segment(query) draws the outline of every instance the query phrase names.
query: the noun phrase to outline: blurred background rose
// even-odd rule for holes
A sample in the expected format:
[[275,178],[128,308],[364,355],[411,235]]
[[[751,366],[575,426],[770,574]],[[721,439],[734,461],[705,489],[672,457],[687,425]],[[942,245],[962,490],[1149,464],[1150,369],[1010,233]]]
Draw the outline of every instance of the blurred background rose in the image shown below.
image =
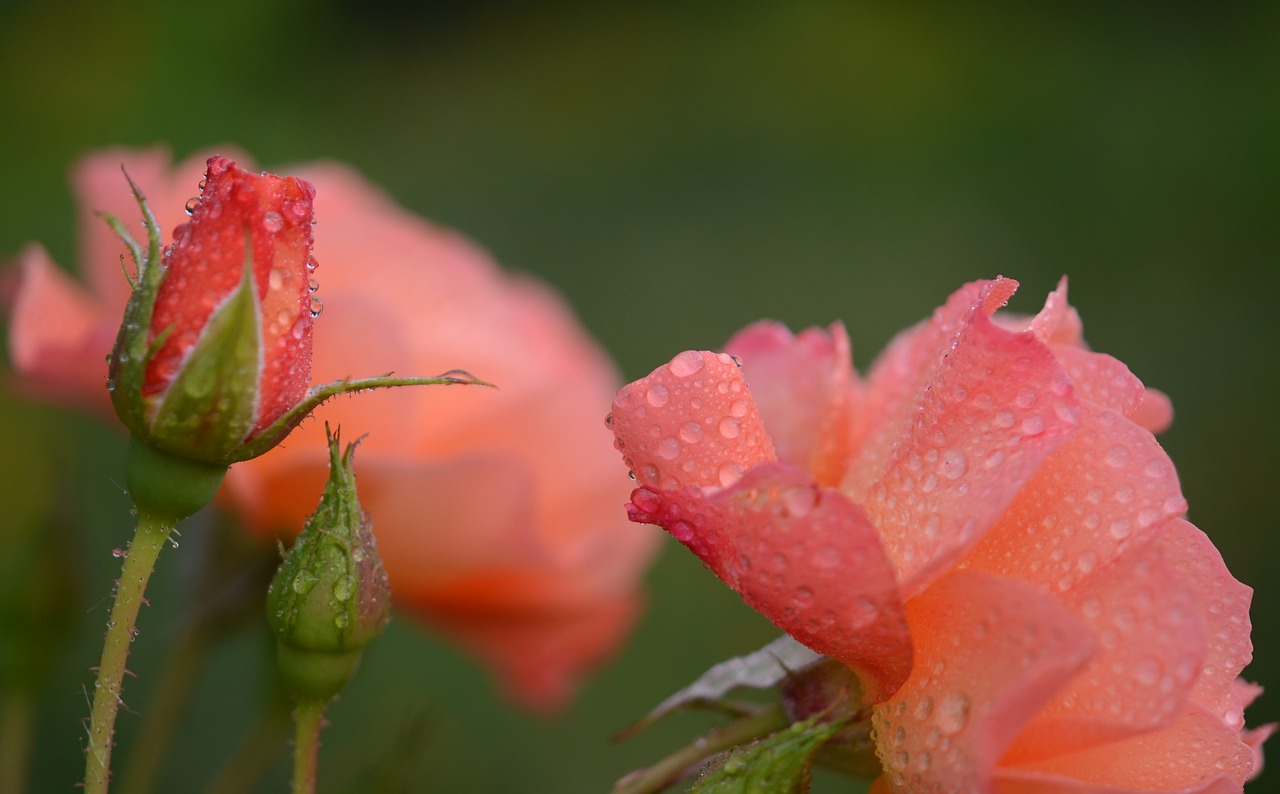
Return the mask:
[[[104,145],[168,143],[179,157],[232,140],[269,165],[332,157],[352,164],[407,208],[475,238],[505,264],[552,283],[633,380],[684,348],[720,346],[735,329],[766,315],[798,327],[844,319],[861,369],[896,330],[925,316],[958,283],[1003,272],[1024,283],[1013,309],[1026,311],[1067,272],[1074,302],[1089,317],[1089,339],[1174,400],[1175,423],[1161,438],[1178,467],[1192,519],[1214,539],[1235,576],[1254,587],[1256,662],[1245,676],[1280,689],[1279,592],[1266,583],[1280,556],[1272,526],[1280,424],[1270,400],[1280,387],[1279,340],[1270,299],[1280,282],[1275,224],[1280,167],[1280,107],[1273,100],[1280,77],[1280,10],[1260,5],[1185,9],[1152,3],[1058,9],[1004,5],[899,9],[827,4],[559,5],[534,11],[504,3],[230,2],[214,13],[194,5],[7,2],[0,11],[1,253],[15,255],[28,240],[42,240],[58,263],[75,263],[74,212],[65,174],[79,155]],[[680,743],[706,721],[688,716],[616,747],[603,738],[717,660],[763,645],[774,632],[687,555],[669,554],[649,576],[650,608],[619,662],[592,679],[571,711],[550,726],[508,708],[468,659],[401,619],[367,655],[364,671],[333,711],[322,760],[335,788],[360,786],[416,713],[428,727],[410,768],[435,771],[438,790],[598,792],[620,773]],[[86,599],[107,591],[116,561],[103,552],[126,537],[128,504],[116,484],[121,444],[112,432],[75,418],[62,428],[81,449],[70,504],[98,536],[67,553],[84,558]],[[225,689],[261,684],[263,641],[246,630],[211,660],[168,773],[170,783],[217,767],[198,742],[248,725],[252,711]],[[40,710],[34,790],[66,788],[78,763],[83,674],[106,610],[91,599]],[[164,632],[176,630],[177,615],[159,600],[144,620],[130,705],[142,709]],[[1265,695],[1248,714],[1252,724],[1280,718],[1280,699]],[[158,574],[157,587],[181,587],[177,554]]]

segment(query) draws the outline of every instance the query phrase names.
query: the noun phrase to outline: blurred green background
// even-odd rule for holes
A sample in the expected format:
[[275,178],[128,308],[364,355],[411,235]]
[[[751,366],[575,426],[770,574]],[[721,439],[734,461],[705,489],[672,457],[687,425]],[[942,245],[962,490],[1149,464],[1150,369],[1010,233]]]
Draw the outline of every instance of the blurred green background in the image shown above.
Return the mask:
[[[1235,576],[1254,587],[1255,662],[1246,675],[1274,689],[1248,713],[1251,724],[1280,719],[1276,497],[1280,475],[1280,337],[1274,305],[1280,281],[1280,4],[879,5],[840,3],[555,3],[231,0],[220,4],[7,1],[0,12],[0,257],[40,239],[62,265],[74,265],[73,206],[65,175],[78,156],[104,145],[168,143],[177,156],[232,141],[269,166],[323,157],[348,161],[414,211],[473,236],[509,267],[534,273],[559,288],[632,379],[686,348],[719,346],[735,329],[766,315],[798,326],[844,319],[863,369],[894,332],[924,316],[962,282],[1003,273],[1024,283],[1014,307],[1031,312],[1065,272],[1090,341],[1172,396],[1178,419],[1162,440],[1178,466],[1194,520],[1214,538]],[[591,681],[569,713],[548,721],[513,711],[496,696],[482,672],[403,618],[368,654],[360,677],[332,712],[321,755],[323,790],[372,790],[371,772],[408,741],[409,791],[602,792],[621,774],[682,744],[711,721],[685,715],[621,745],[607,737],[718,660],[759,647],[774,632],[673,542],[649,576],[650,610],[619,660]],[[51,661],[39,713],[31,791],[68,791],[80,773],[85,692],[117,563],[106,550],[125,541],[131,523],[117,473],[123,444],[111,430],[51,412],[33,424],[69,440],[76,476],[57,493],[68,521],[93,524],[94,537],[63,552],[80,579],[69,648]],[[160,790],[185,792],[210,775],[255,716],[241,690],[264,689],[266,644],[255,630],[239,630],[206,669]],[[175,633],[184,572],[177,552],[162,562],[132,667],[121,741],[137,726],[163,650]],[[0,422],[9,449],[32,420],[11,410]],[[815,791],[859,791],[858,785],[823,775]],[[264,790],[283,790],[283,755]],[[420,750],[404,726],[422,725]]]

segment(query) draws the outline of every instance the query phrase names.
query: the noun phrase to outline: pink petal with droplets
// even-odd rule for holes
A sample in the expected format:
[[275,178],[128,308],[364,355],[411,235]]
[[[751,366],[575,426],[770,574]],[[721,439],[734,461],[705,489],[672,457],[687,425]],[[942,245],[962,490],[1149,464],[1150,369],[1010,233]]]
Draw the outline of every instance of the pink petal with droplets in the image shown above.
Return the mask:
[[907,617],[916,651],[912,675],[894,697],[876,707],[873,718],[878,752],[894,791],[969,794],[993,791],[990,778],[997,762],[1022,726],[1090,660],[1094,644],[1088,628],[1056,599],[1025,583],[983,572],[957,570],[936,581],[933,586],[907,604]]
[[[1220,718],[1193,701],[1187,707],[1173,724],[1161,729],[1139,734],[1122,740],[1024,765],[1020,769],[1073,778],[1086,782],[1113,786],[1122,791],[1132,789],[1143,791],[1179,791],[1214,784],[1208,790],[1228,790],[1238,792],[1253,768],[1253,749],[1239,738],[1239,732],[1226,726]],[[1223,776],[1232,782],[1233,788],[1223,789],[1214,781]]]
[[741,358],[746,378],[774,445],[779,460],[796,465],[810,472],[821,486],[834,486],[840,482],[849,451],[848,446],[851,418],[860,384],[852,366],[849,342],[843,324],[835,323],[827,329],[810,328],[794,335],[781,323],[763,321],[752,325],[732,337],[724,351]]
[[1020,491],[995,526],[965,559],[965,565],[1026,579],[1052,590],[1066,590],[1084,576],[1123,553],[1153,531],[1166,519],[1181,515],[1186,509],[1172,462],[1149,433],[1114,412],[1088,402],[1081,404],[1081,427],[1078,433],[1048,457]]
[[895,445],[904,433],[911,415],[915,412],[920,391],[952,345],[976,305],[994,296],[999,304],[1007,300],[1018,284],[1005,278],[995,282],[979,281],[968,284],[958,290],[926,320],[898,334],[875,360],[866,382],[865,398],[854,419],[851,435],[853,456],[840,487],[856,501],[860,501],[875,480],[883,473]]
[[1084,578],[1065,595],[1065,602],[1087,624],[1099,647],[1089,665],[1030,722],[1007,753],[1004,762],[1011,765],[1070,752],[1172,724],[1184,708],[1205,658],[1208,637],[1195,590],[1184,581],[1176,562],[1158,536]]
[[925,381],[912,416],[884,474],[875,482],[862,505],[881,531],[887,553],[894,562],[906,597],[917,594],[983,537],[1043,460],[1069,438],[1079,423],[1079,403],[1066,376],[1047,347],[1030,332],[1011,332],[991,322],[990,316],[1007,297],[1014,283],[1003,279],[980,291],[957,327],[946,350],[938,353],[939,364]]
[[[1153,794],[1153,789],[1142,786],[1116,786],[1018,769],[999,769],[996,776],[996,791],[1000,794]],[[1160,794],[1241,794],[1241,786],[1226,776],[1219,776],[1200,783],[1175,789],[1159,789]]]
[[[1192,698],[1208,709],[1223,712],[1226,718],[1238,684],[1237,676],[1252,658],[1251,627],[1249,612],[1252,589],[1236,580],[1227,569],[1220,554],[1203,532],[1182,518],[1167,524],[1158,540],[1182,581],[1192,588],[1207,628],[1208,646],[1202,669],[1192,691]],[[1243,718],[1236,712],[1235,728],[1243,728]]]
[[616,444],[639,485],[667,491],[691,484],[706,487],[723,487],[735,483],[750,466],[776,459],[772,442],[744,380],[742,370],[729,355],[687,350],[646,377],[624,387],[615,396],[610,421],[616,437]]
[[662,494],[646,487],[635,490],[629,510],[633,521],[660,524],[685,544],[750,605],[798,641],[853,668],[864,682],[866,703],[878,702],[896,690],[911,669],[911,647],[894,573],[880,545],[877,531],[858,508],[836,490],[817,488],[810,477],[796,467],[773,463],[755,466],[737,483],[725,489],[703,489],[693,486]]
[[1131,417],[1134,422],[1145,428],[1154,434],[1159,434],[1166,430],[1172,423],[1174,415],[1172,403],[1169,397],[1159,390],[1147,387],[1145,391],[1144,399]]

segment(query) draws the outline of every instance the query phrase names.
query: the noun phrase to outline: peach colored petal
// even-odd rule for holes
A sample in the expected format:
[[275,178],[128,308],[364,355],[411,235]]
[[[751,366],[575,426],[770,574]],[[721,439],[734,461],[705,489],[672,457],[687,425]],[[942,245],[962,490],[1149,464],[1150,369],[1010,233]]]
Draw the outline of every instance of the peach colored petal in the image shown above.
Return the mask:
[[707,487],[731,486],[754,464],[776,460],[772,442],[736,362],[729,355],[687,350],[646,377],[624,387],[615,396],[610,421],[617,439],[615,444],[640,485],[668,491],[690,484]]
[[1038,758],[1062,754],[1171,724],[1184,708],[1205,658],[1208,637],[1195,590],[1186,583],[1159,536],[1082,579],[1063,599],[1081,617],[1098,641],[1098,652],[1091,661],[1026,727],[1005,756],[1004,764],[1016,765]]
[[1177,791],[1213,783],[1220,777],[1227,777],[1238,791],[1253,769],[1253,750],[1239,738],[1239,732],[1225,725],[1221,719],[1194,702],[1190,702],[1177,721],[1165,728],[1136,735],[1126,739],[1024,765],[1019,768],[1125,789],[1129,788],[1145,791]]
[[641,602],[633,596],[600,600],[578,611],[554,614],[462,609],[455,612],[425,611],[419,617],[467,652],[481,659],[496,672],[504,692],[515,701],[532,710],[547,712],[557,711],[565,706],[585,676],[609,657],[623,641],[639,614]]
[[898,334],[875,360],[866,381],[865,398],[854,419],[851,431],[851,446],[853,456],[840,487],[858,502],[887,466],[894,447],[904,433],[926,381],[934,372],[974,310],[974,306],[992,296],[998,306],[1011,296],[1018,283],[1002,278],[999,282],[978,281],[967,284],[952,294],[944,305],[935,310],[930,318]]
[[1244,726],[1241,712],[1248,701],[1241,703],[1236,711],[1227,706],[1239,685],[1237,677],[1252,658],[1249,611],[1252,589],[1234,579],[1224,564],[1221,555],[1202,531],[1181,518],[1169,523],[1158,539],[1181,578],[1193,591],[1209,632],[1207,654],[1192,693],[1192,698],[1210,710],[1217,710],[1238,729]]
[[843,324],[835,323],[827,329],[809,328],[794,336],[782,323],[760,321],[734,335],[725,346],[725,351],[741,358],[746,378],[774,445],[779,460],[797,465],[811,473],[820,486],[835,486],[841,481],[849,450],[847,446],[851,419],[860,384],[852,367],[849,343]]
[[[1145,786],[1113,786],[1106,783],[1092,782],[1018,769],[998,769],[996,775],[996,791],[1000,794],[1153,794],[1154,790]],[[1225,776],[1219,776],[1200,783],[1175,789],[1158,789],[1163,794],[1241,794],[1241,786]]]
[[1024,724],[1089,661],[1095,645],[1086,626],[1057,600],[1025,583],[981,571],[958,571],[949,573],[907,604],[907,616],[916,653],[912,674],[892,699],[875,707],[873,719],[878,753],[895,791],[970,794],[992,791],[991,774],[999,758]]
[[1020,327],[1016,324],[1011,324],[1012,330],[1030,330],[1044,343],[1051,346],[1060,345],[1083,347],[1083,326],[1077,311],[1068,303],[1067,290],[1068,279],[1063,275],[1054,291],[1047,296],[1044,306],[1035,316],[1026,321],[1025,326]]
[[1048,458],[1025,485],[991,531],[965,559],[968,566],[1016,576],[1056,591],[1066,590],[1084,576],[1118,556],[1153,531],[1166,519],[1182,514],[1186,508],[1172,463],[1150,434],[1114,412],[1087,401],[1081,405],[1081,430]]
[[911,648],[894,577],[875,530],[860,510],[834,489],[818,489],[808,475],[796,467],[773,463],[754,466],[736,483],[724,489],[692,486],[662,494],[646,486],[635,490],[629,510],[633,520],[662,525],[689,548],[750,605],[804,645],[847,664],[859,674],[866,689],[866,702],[878,702],[896,690],[911,668]]
[[957,321],[946,350],[938,352],[940,362],[925,380],[912,416],[883,475],[876,481],[862,504],[879,530],[907,598],[919,592],[983,537],[1042,461],[1070,437],[1079,422],[1079,403],[1066,376],[1048,349],[1031,332],[1011,332],[993,323],[989,317],[1007,297],[1015,284],[1003,279],[978,290],[968,312]]
[[114,338],[118,317],[108,318],[106,313],[83,288],[55,266],[41,246],[29,245],[19,257],[20,283],[11,313],[9,347],[14,368],[22,377],[22,387],[105,413],[111,411],[106,387],[107,371],[106,355]]
[[1174,415],[1172,403],[1169,397],[1159,390],[1147,387],[1145,391],[1144,399],[1131,417],[1133,421],[1155,434],[1159,434],[1168,428],[1172,423]]

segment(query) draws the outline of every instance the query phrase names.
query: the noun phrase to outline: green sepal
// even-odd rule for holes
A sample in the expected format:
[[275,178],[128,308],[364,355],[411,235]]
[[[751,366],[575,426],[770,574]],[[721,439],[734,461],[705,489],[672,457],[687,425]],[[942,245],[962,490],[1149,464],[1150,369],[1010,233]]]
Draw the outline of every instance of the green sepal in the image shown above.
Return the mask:
[[165,392],[149,431],[152,443],[170,452],[197,460],[226,465],[235,460],[234,454],[253,426],[261,366],[261,334],[257,292],[253,280],[252,248],[246,245],[246,259],[241,283],[211,315],[178,374]]
[[142,213],[147,234],[147,247],[144,255],[141,245],[125,230],[124,224],[112,216],[104,216],[108,224],[123,240],[137,266],[137,276],[132,282],[133,289],[109,361],[108,389],[117,415],[131,432],[145,434],[147,429],[145,405],[142,392],[146,369],[152,350],[148,342],[156,297],[165,269],[161,254],[160,228],[141,190],[126,172],[125,176]]
[[428,385],[475,385],[496,388],[493,384],[480,380],[464,370],[452,370],[433,377],[395,377],[390,373],[362,379],[342,379],[311,387],[303,401],[294,406],[273,423],[236,449],[228,462],[248,460],[260,456],[277,445],[304,419],[323,403],[335,396],[383,388]]
[[277,640],[277,672],[284,689],[296,700],[312,699],[326,702],[339,693],[354,676],[359,667],[363,654],[363,649],[332,652],[300,649],[283,640]]
[[706,769],[689,794],[800,794],[809,790],[810,770],[814,756],[822,746],[848,726],[848,720],[829,721],[825,715],[819,714],[749,744],[735,747]]
[[125,462],[125,476],[126,484],[139,512],[173,524],[191,515],[209,503],[217,492],[227,471],[227,465],[205,463],[169,453],[152,446],[134,436],[130,440]]

